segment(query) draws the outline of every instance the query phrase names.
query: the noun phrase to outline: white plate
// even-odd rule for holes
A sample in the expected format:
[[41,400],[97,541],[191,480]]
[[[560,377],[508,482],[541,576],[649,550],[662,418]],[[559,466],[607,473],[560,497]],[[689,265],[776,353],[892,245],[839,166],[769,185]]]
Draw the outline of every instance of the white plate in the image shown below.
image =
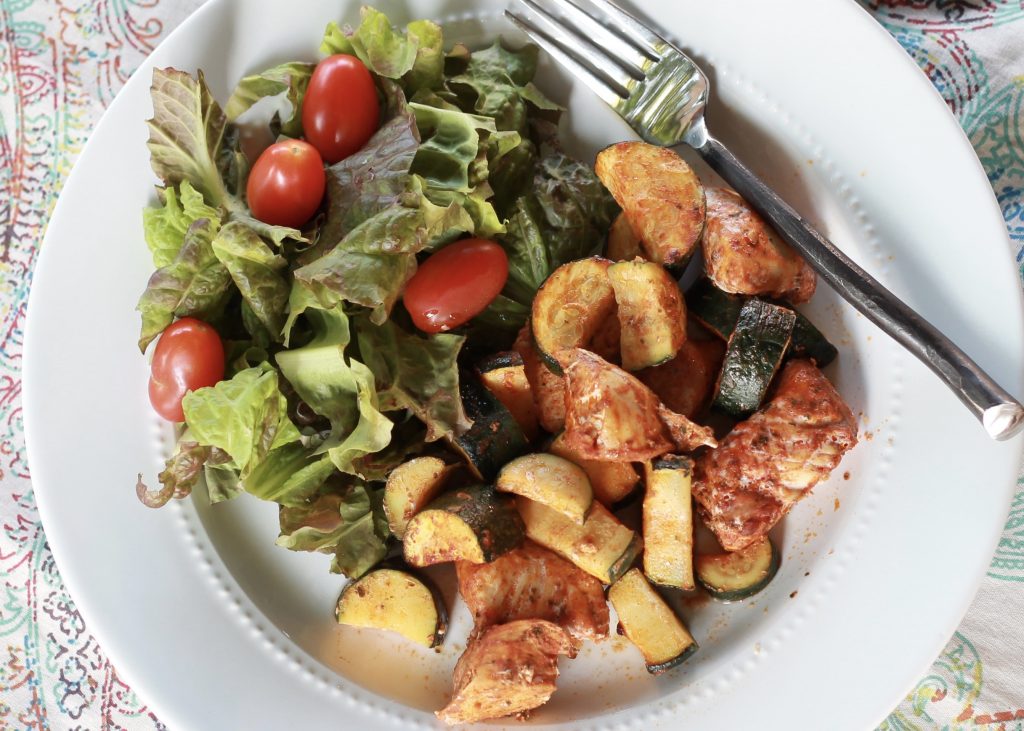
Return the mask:
[[[175,31],[128,83],[96,130],[70,177],[50,224],[30,302],[25,375],[25,421],[34,484],[50,544],[79,608],[126,679],[173,729],[393,728],[437,725],[430,712],[443,704],[468,625],[465,609],[456,609],[450,641],[440,655],[334,625],[331,610],[342,580],[329,574],[324,558],[275,548],[275,507],[245,498],[211,509],[198,500],[151,512],[137,503],[133,488],[138,470],[152,480],[172,443],[146,400],[147,366],[134,347],[139,322],[133,308],[152,266],[141,236],[141,208],[153,199],[145,142],[151,67],[202,68],[222,102],[238,77],[283,60],[314,57],[326,21],[356,16],[355,2],[213,0]],[[636,651],[618,638],[563,663],[562,687],[534,723],[647,728],[685,721],[690,728],[868,728],[880,721],[937,654],[965,612],[998,538],[1019,462],[1021,441],[995,445],[937,380],[822,286],[810,311],[841,348],[840,364],[829,372],[862,420],[863,440],[832,478],[785,521],[783,569],[769,589],[745,605],[693,605],[682,608],[703,649],[681,670],[656,679],[645,674]],[[939,96],[895,43],[854,2],[645,0],[644,9],[707,65],[713,80],[712,129],[854,257],[958,341],[1011,390],[1023,392],[1021,302],[1002,219],[979,163]],[[539,84],[570,107],[565,138],[571,150],[590,159],[600,146],[630,135],[614,115],[555,69],[544,67]],[[413,0],[380,4],[397,22],[425,16],[448,21],[449,41],[509,30],[490,1]]]

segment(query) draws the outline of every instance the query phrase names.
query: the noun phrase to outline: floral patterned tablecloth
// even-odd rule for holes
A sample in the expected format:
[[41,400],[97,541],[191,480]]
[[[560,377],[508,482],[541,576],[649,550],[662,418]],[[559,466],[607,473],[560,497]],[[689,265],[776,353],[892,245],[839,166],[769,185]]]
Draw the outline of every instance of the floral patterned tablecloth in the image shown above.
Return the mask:
[[[101,114],[137,66],[160,40],[203,1],[199,0],[0,0],[0,729],[144,729],[165,727],[118,676],[82,619],[61,580],[36,511],[22,432],[20,373],[26,303],[39,244],[62,183]],[[1022,276],[1024,253],[1024,0],[869,0],[864,4],[920,65],[958,117],[976,149],[1002,207]],[[890,730],[983,728],[1024,731],[1024,481],[1023,477],[990,571],[966,619],[929,672],[881,727]]]

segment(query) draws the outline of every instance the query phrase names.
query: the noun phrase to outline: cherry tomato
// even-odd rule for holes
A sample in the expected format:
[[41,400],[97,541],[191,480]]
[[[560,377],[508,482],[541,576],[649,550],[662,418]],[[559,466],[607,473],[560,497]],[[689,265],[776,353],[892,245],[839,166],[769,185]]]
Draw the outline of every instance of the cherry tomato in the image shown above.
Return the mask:
[[508,258],[502,247],[491,241],[480,239],[467,239],[449,245],[428,258],[408,283],[403,296],[404,304],[417,327],[428,334],[449,330],[465,323],[483,311],[502,291],[508,276]]
[[373,78],[366,66],[356,57],[344,54],[337,54],[320,61],[311,77],[302,105],[302,120],[305,137],[316,148],[327,163],[334,164],[360,150],[378,129],[380,112],[376,88]]
[[160,336],[154,352],[149,383],[149,393],[151,404],[158,414],[169,421],[180,422],[185,420],[181,401],[188,392],[215,385],[224,378],[225,356],[222,342],[215,329],[207,323],[191,318],[183,318],[169,325]]
[[251,169],[247,184],[247,194],[249,205],[255,218],[268,224],[299,228],[309,220],[319,207],[325,191],[326,177],[321,156],[313,146],[301,140],[285,140],[272,145],[263,152]]

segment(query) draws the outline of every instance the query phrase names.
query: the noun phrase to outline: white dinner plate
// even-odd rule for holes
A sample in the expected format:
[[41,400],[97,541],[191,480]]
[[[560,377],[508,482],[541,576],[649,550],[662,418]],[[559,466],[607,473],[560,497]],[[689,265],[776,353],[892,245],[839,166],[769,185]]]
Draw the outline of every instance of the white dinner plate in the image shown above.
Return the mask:
[[[147,364],[137,351],[136,301],[152,268],[139,213],[154,198],[146,145],[150,74],[156,65],[203,71],[222,104],[239,77],[289,59],[314,59],[327,21],[357,19],[357,3],[314,0],[212,0],[168,37],[117,96],[73,170],[54,213],[35,275],[25,349],[25,424],[33,481],[50,545],[77,605],[124,677],[174,731],[185,729],[401,728],[438,726],[431,712],[444,704],[469,625],[466,609],[457,604],[448,641],[440,654],[333,623],[333,606],[343,580],[328,573],[326,557],[276,548],[276,508],[247,496],[212,508],[197,497],[154,512],[134,497],[138,471],[151,483],[172,446],[172,431],[152,413],[146,396]],[[540,726],[571,723],[577,728],[684,726],[695,729],[870,728],[884,717],[937,655],[969,605],[1005,519],[1021,452],[1021,440],[996,445],[931,374],[822,285],[809,312],[841,349],[839,363],[827,370],[861,421],[861,442],[782,526],[783,568],[768,589],[745,604],[690,602],[680,607],[702,649],[680,669],[656,678],[645,674],[638,652],[619,636],[561,663],[560,690],[531,721]],[[899,46],[853,1],[643,0],[644,12],[705,64],[712,80],[711,128],[843,249],[957,341],[1010,390],[1024,394],[1022,307],[1002,218],[979,162],[941,99]],[[589,160],[605,144],[633,136],[614,114],[546,61],[538,84],[569,107],[563,134],[569,150]],[[446,23],[447,39],[478,43],[497,32],[519,41],[490,0],[409,0],[378,5],[398,23],[425,16]],[[454,605],[451,581],[442,588]]]

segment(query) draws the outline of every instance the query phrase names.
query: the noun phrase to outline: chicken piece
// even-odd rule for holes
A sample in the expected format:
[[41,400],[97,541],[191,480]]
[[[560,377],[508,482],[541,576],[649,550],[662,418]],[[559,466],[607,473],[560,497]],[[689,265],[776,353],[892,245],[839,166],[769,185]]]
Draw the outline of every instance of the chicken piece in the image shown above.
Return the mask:
[[718,288],[730,293],[768,296],[785,299],[796,304],[810,301],[816,287],[816,275],[806,262],[782,240],[757,213],[734,191],[711,187],[707,191],[707,216],[703,239],[705,271]]
[[840,461],[843,455],[857,443],[857,425],[851,411],[829,381],[810,361],[796,360],[789,363],[781,373],[775,395],[765,408],[737,426],[723,440],[718,449],[705,453],[696,462],[693,493],[701,517],[727,551],[741,550],[762,537],[816,484],[827,477]]
[[683,452],[691,452],[703,446],[716,448],[718,444],[712,428],[695,423],[685,416],[672,411],[659,403],[658,410],[658,415],[677,449]]
[[576,649],[568,633],[556,624],[539,619],[524,619],[492,627],[470,642],[455,666],[453,678],[454,689],[453,698],[446,707],[435,713],[440,720],[450,725],[478,722],[516,714],[521,716],[545,703],[555,691],[558,673],[557,660],[559,655],[575,656]]
[[492,625],[528,618],[549,620],[563,627],[576,639],[600,640],[608,635],[609,615],[602,585],[599,581],[551,551],[527,540],[523,545],[486,564],[475,564],[459,561],[456,565],[460,594],[474,616],[474,636]]
[[636,376],[655,393],[667,408],[689,418],[693,418],[702,411],[709,401],[724,355],[724,344],[718,340],[698,340],[688,339],[680,349],[676,357],[666,363],[639,371]]
[[551,433],[556,433],[564,429],[566,410],[565,397],[565,382],[563,377],[555,374],[542,363],[533,343],[532,331],[528,322],[521,330],[513,347],[523,358],[525,373],[538,410],[538,416],[542,428]]

